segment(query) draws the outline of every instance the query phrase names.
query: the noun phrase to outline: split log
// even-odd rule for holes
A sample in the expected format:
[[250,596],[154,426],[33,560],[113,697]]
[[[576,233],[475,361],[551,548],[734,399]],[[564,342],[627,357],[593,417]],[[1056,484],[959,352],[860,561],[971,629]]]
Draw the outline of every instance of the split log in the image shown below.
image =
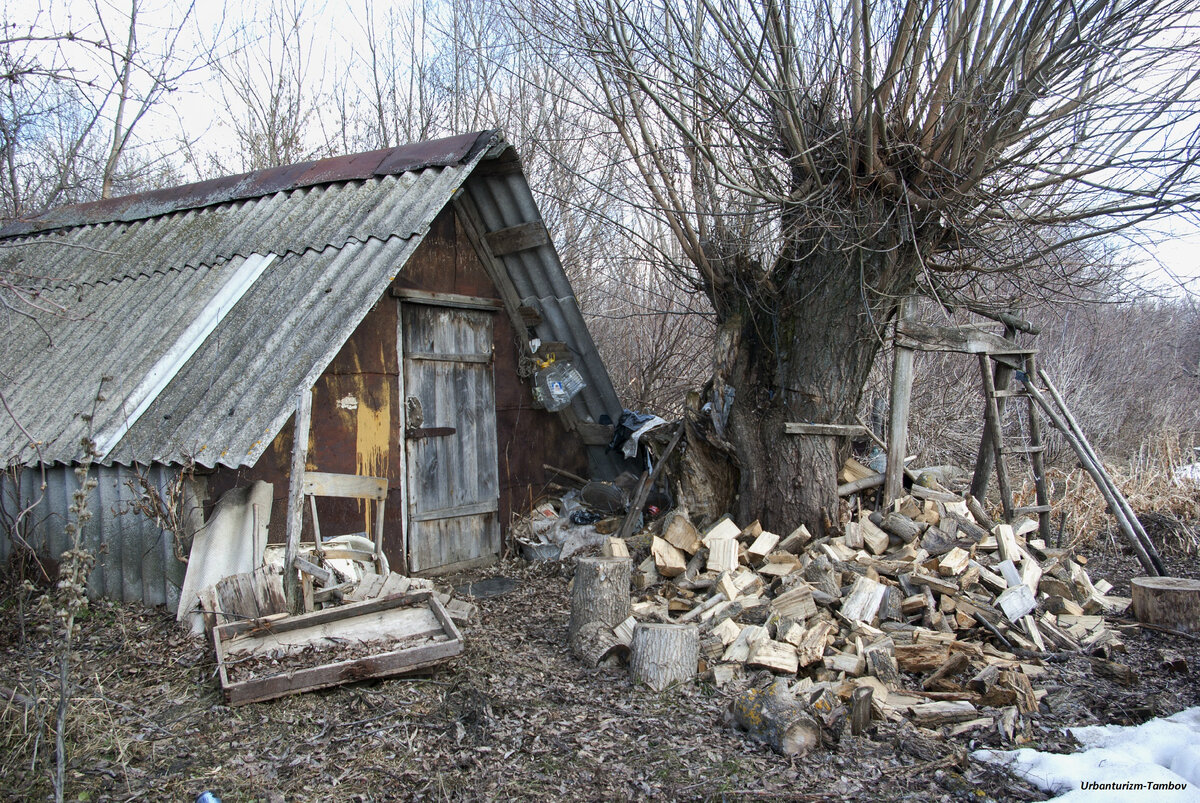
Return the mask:
[[895,659],[900,669],[906,672],[918,673],[934,671],[948,660],[950,653],[949,646],[945,643],[934,641],[924,641],[910,644],[896,644],[894,649]]
[[709,542],[709,554],[707,564],[707,570],[717,573],[736,570],[739,564],[739,546],[736,539],[716,539]]
[[880,607],[887,587],[877,582],[861,576],[856,582],[850,594],[842,604],[841,611],[846,620],[862,622],[872,625],[876,623]]
[[687,566],[687,560],[683,551],[662,538],[653,536],[651,553],[655,561],[656,570],[661,576],[671,578],[684,573]]
[[569,643],[574,651],[579,654],[576,643],[577,636],[583,626],[597,621],[611,628],[615,628],[630,616],[631,562],[629,558],[582,557],[577,560],[571,603],[571,611],[568,631]]
[[1173,577],[1135,577],[1131,582],[1134,615],[1138,621],[1192,633],[1200,632],[1200,581]]
[[767,555],[774,550],[780,541],[780,536],[769,532],[764,531],[758,535],[752,544],[748,547],[747,552],[752,562],[756,563],[760,563],[766,559]]
[[1023,583],[1009,588],[1000,594],[997,598],[996,603],[1004,612],[1009,621],[1015,624],[1036,608],[1036,600],[1031,589]]
[[696,625],[640,623],[635,627],[631,650],[630,668],[635,682],[644,683],[656,691],[662,691],[675,682],[690,680],[696,673],[699,657],[699,634]]
[[969,659],[964,653],[951,653],[949,658],[928,677],[921,683],[921,688],[925,690],[933,689],[936,684],[945,678],[951,677],[967,669],[970,663]]
[[602,556],[607,557],[629,558],[630,554],[625,540],[614,537],[608,537],[602,547]]
[[754,668],[763,668],[771,671],[794,676],[798,670],[798,659],[795,647],[790,644],[772,640],[768,638],[754,642],[750,647],[745,665]]
[[804,568],[803,576],[814,588],[827,596],[830,602],[840,599],[840,582],[837,572],[825,555],[818,555]]
[[738,696],[730,705],[730,712],[735,723],[753,738],[766,744],[778,753],[788,756],[803,756],[820,743],[821,727],[818,721],[807,711],[805,706],[789,694],[784,683],[777,681],[765,689],[749,689]]
[[663,531],[663,538],[672,545],[690,555],[695,555],[702,546],[698,532],[691,522],[686,510],[677,509],[670,516]]
[[890,540],[888,533],[878,527],[868,518],[864,518],[859,524],[860,536],[863,543],[873,554],[880,555],[887,551]]
[[899,671],[895,657],[889,650],[877,645],[865,652],[865,657],[870,674],[877,679],[888,688],[894,688],[900,684]]
[[973,719],[977,716],[978,712],[974,705],[966,701],[947,701],[927,703],[913,706],[909,709],[912,722],[921,727],[937,727],[942,725],[961,722]]
[[871,722],[873,690],[870,686],[861,686],[855,688],[851,695],[851,735],[860,735],[867,731]]
[[811,617],[817,613],[817,609],[813,600],[811,588],[803,584],[775,597],[768,605],[769,609],[780,616],[802,621]]
[[815,623],[805,631],[803,636],[796,645],[799,665],[804,667],[821,660],[829,640],[829,636],[837,631],[837,626],[830,621],[824,620]]
[[778,549],[789,553],[798,554],[812,538],[811,534],[807,529],[805,525],[802,524],[779,543]]

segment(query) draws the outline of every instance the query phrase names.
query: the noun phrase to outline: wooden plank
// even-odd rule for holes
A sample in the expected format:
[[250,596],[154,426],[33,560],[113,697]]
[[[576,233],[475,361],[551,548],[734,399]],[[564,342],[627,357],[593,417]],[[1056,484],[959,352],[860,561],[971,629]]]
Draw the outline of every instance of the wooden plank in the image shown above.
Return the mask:
[[405,288],[392,288],[391,295],[409,302],[466,309],[475,309],[494,312],[504,307],[503,301],[499,299],[470,296],[451,293],[434,292]]
[[436,362],[467,363],[492,363],[492,354],[468,354],[424,352],[411,352],[405,355],[406,359]]
[[[401,568],[406,575],[411,572],[409,547],[410,533],[410,523],[407,517],[410,510],[408,456],[407,446],[401,445],[401,458],[403,464],[399,473],[399,486],[401,521],[400,532],[401,544]],[[396,335],[397,355],[401,363],[397,378],[398,397],[398,426],[401,433],[406,432],[408,427],[407,415],[406,372],[402,358],[406,348],[405,328],[402,302],[397,305]]]
[[843,437],[851,437],[866,436],[867,428],[858,424],[826,424],[799,422],[801,423],[787,422],[784,425],[784,433],[790,435],[813,435]]
[[289,478],[289,490],[287,506],[287,538],[284,565],[287,569],[284,575],[284,589],[289,609],[296,613],[302,608],[297,574],[291,568],[297,556],[302,529],[303,513],[302,497],[311,419],[312,388],[305,388],[299,394],[294,417],[292,457]]
[[418,522],[477,515],[498,512],[498,500],[426,511],[426,512],[412,516],[410,520]]
[[539,247],[550,243],[550,239],[544,224],[540,221],[533,221],[486,233],[485,238],[493,255],[500,257],[510,254]]
[[[359,615],[375,613],[393,608],[423,603],[432,598],[432,591],[424,590],[401,595],[383,598],[378,598],[280,619],[270,619],[270,630],[277,633],[289,631]],[[229,641],[235,637],[263,627],[262,620],[244,620],[220,625],[215,629],[224,641]]]
[[923,351],[952,352],[974,354],[1004,354],[1008,355],[1036,353],[1034,349],[1023,349],[1010,339],[974,326],[934,326],[903,319],[897,323],[896,343],[906,348]]
[[884,504],[889,503],[903,495],[904,460],[907,448],[907,434],[914,365],[914,350],[901,342],[903,327],[912,312],[915,302],[911,296],[903,299],[900,304],[896,329],[891,387],[891,398],[884,491]]
[[231,684],[224,689],[228,704],[233,707],[338,685],[348,682],[372,678],[378,678],[417,671],[436,665],[463,652],[462,642],[451,640],[414,647],[402,648],[392,652],[297,670],[289,674],[283,674]]
[[380,500],[386,499],[388,484],[387,478],[318,472],[305,472],[303,476],[303,493],[315,496]]

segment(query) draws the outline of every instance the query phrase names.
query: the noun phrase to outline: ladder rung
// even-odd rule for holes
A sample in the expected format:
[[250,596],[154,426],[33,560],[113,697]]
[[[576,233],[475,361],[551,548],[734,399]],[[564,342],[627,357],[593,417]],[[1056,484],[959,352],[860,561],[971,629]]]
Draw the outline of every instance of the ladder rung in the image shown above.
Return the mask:
[[998,390],[993,393],[995,398],[1008,398],[1028,395],[1023,390]]
[[1047,505],[1038,505],[1034,506],[1030,506],[1014,508],[1013,513],[1015,514],[1032,513],[1047,513],[1051,512],[1051,506]]
[[1035,446],[1018,446],[1006,447],[1007,450],[1014,453],[1022,453],[1031,454],[1044,452],[1046,447],[1043,445],[1039,445]]

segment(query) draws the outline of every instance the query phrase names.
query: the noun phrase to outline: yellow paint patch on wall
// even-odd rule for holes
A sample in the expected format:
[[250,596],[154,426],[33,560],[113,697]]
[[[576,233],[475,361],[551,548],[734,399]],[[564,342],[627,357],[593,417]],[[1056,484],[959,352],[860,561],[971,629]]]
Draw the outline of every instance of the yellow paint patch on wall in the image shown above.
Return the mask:
[[[381,409],[374,409],[366,404],[366,399],[360,397],[357,408],[356,445],[356,475],[365,476],[388,477],[391,434],[390,430],[391,414],[388,394],[383,393]],[[373,532],[373,523],[369,504],[364,500],[362,504],[366,532]]]

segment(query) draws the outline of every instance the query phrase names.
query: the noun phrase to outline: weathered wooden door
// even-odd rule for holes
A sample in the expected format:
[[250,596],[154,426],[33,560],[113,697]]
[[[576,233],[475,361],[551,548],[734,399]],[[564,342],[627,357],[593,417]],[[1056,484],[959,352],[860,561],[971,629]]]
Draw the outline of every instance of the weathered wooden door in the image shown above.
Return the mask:
[[404,301],[401,305],[401,342],[407,471],[407,546],[410,571],[422,572],[479,563],[500,553],[500,534],[498,516],[499,488],[493,362],[492,311]]

